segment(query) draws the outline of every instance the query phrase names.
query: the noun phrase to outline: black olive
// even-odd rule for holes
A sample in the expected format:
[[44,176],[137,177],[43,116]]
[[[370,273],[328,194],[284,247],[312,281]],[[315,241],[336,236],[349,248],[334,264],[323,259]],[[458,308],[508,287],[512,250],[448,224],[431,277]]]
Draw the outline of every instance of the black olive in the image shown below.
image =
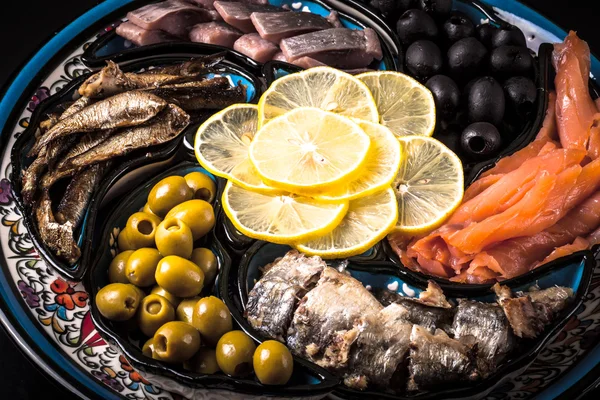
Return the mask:
[[516,76],[507,80],[503,85],[506,99],[507,106],[511,113],[520,117],[524,117],[534,111],[533,109],[537,96],[537,91],[536,86],[532,80],[526,77],[520,76]]
[[462,132],[460,140],[462,150],[474,159],[483,159],[490,158],[498,153],[502,143],[500,134],[497,128],[493,125],[487,122],[477,122],[470,125]]
[[449,126],[439,130],[433,137],[438,140],[451,150],[456,154],[460,156],[462,152],[461,145],[461,131],[460,126],[454,125],[449,125]]
[[428,40],[418,40],[409,46],[406,52],[406,66],[409,72],[420,80],[424,80],[440,72],[443,64],[442,54],[438,46],[434,43]]
[[493,35],[497,29],[497,28],[489,23],[479,25],[476,29],[477,33],[477,37],[483,45],[484,44],[488,49],[492,49],[492,39]]
[[425,86],[432,92],[435,102],[437,115],[443,120],[446,120],[454,117],[459,106],[460,102],[460,91],[456,83],[450,78],[444,75],[436,75],[427,80]]
[[383,14],[387,16],[393,15],[397,15],[409,9],[418,7],[418,0],[372,0],[368,2],[370,6],[378,10]]
[[397,22],[396,27],[399,39],[406,47],[417,40],[424,39],[433,39],[437,37],[438,33],[438,29],[436,24],[432,17],[423,11],[414,9],[411,9],[403,13]]
[[446,16],[451,12],[453,0],[419,0],[420,8],[424,11],[432,14],[433,15],[441,17]]
[[483,44],[473,37],[470,37],[459,40],[450,47],[447,53],[449,70],[452,76],[456,79],[463,80],[474,76],[481,71],[485,63],[487,54],[487,50]]
[[498,47],[506,45],[510,45],[526,47],[526,41],[525,37],[523,33],[518,27],[514,26],[508,27],[503,27],[496,30],[492,36],[492,47]]
[[443,24],[442,30],[445,38],[449,43],[453,43],[459,40],[464,38],[473,36],[475,32],[475,28],[469,17],[462,13],[458,12],[454,12],[452,16]]
[[534,60],[528,48],[517,46],[500,46],[493,50],[490,57],[490,65],[492,73],[500,77],[506,77],[518,75],[530,75],[532,71]]
[[467,109],[470,122],[488,122],[498,126],[501,122],[503,118],[505,110],[505,100],[503,88],[494,78],[488,76],[479,78],[471,84],[468,94],[468,98]]

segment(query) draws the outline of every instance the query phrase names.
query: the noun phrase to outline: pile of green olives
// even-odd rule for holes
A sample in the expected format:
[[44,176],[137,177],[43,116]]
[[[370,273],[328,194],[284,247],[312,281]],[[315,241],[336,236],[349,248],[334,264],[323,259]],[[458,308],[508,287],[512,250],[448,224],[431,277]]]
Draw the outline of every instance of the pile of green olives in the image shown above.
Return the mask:
[[230,376],[244,378],[254,373],[261,383],[269,385],[282,385],[288,382],[293,372],[293,359],[286,346],[276,341],[267,341],[257,347],[252,339],[242,331],[233,329],[233,321],[229,310],[223,301],[213,296],[200,297],[201,292],[213,282],[218,271],[218,260],[209,248],[196,247],[195,243],[210,231],[216,222],[211,204],[216,194],[215,182],[202,172],[193,172],[183,176],[170,176],[157,183],[152,189],[142,210],[131,215],[117,239],[119,252],[113,259],[108,269],[109,284],[99,290],[96,296],[96,305],[101,315],[109,320],[126,323],[128,328],[136,328],[147,338],[141,349],[145,356],[167,363],[180,364],[189,371],[204,374],[224,373]]

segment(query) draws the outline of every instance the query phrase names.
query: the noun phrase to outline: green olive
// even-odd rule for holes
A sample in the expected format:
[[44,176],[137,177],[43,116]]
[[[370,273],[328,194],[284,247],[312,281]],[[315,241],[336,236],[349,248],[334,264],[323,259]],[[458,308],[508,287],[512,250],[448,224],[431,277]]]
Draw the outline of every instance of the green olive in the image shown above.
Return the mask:
[[269,385],[285,385],[291,377],[293,372],[293,358],[288,348],[283,344],[274,340],[268,340],[259,345],[253,356],[253,365],[256,376],[262,384]]
[[250,337],[242,331],[237,330],[226,333],[222,336],[218,342],[216,348],[216,357],[219,368],[226,374],[235,377],[243,377],[249,375],[253,369],[253,355],[256,349],[256,346]]
[[180,302],[176,309],[176,319],[180,321],[186,322],[192,324],[193,311],[196,304],[200,299],[200,297],[194,297],[185,299]]
[[158,264],[155,275],[156,281],[160,286],[177,297],[192,297],[198,295],[201,291],[203,287],[204,275],[200,268],[190,261],[178,256],[166,256]]
[[232,330],[232,318],[229,310],[223,301],[213,296],[203,298],[197,302],[194,308],[192,318],[192,324],[200,333],[204,342],[210,346],[214,346],[224,334]]
[[159,181],[152,189],[148,197],[148,205],[154,214],[160,217],[164,217],[171,209],[177,205],[193,198],[193,191],[187,184],[184,178],[180,176],[170,176]]
[[199,349],[201,344],[200,336],[197,330],[187,323],[179,321],[171,321],[161,326],[154,335],[154,347],[153,358],[170,363],[181,363],[192,358]]
[[148,214],[155,215],[156,217],[156,215],[150,208],[148,203],[146,203],[141,211]]
[[142,298],[141,291],[133,285],[121,283],[112,283],[99,290],[96,296],[96,304],[99,312],[107,319],[115,321],[126,321],[134,316]]
[[205,283],[209,283],[213,281],[218,271],[218,263],[217,259],[215,255],[210,249],[206,248],[197,248],[193,250],[190,260],[199,267],[204,273],[205,279]]
[[203,200],[212,203],[216,195],[216,185],[214,181],[207,174],[200,172],[195,171],[187,174],[183,177],[188,185],[192,190],[194,194],[193,198]]
[[191,229],[194,241],[198,240],[211,230],[215,224],[214,210],[211,204],[203,200],[191,200],[180,204],[171,209],[166,216],[166,218],[173,217],[183,221]]
[[153,248],[142,248],[135,251],[128,259],[126,267],[126,275],[130,282],[135,285],[141,287],[145,287],[153,285],[156,283],[155,276],[155,272],[158,264],[161,259],[161,256],[157,250]]
[[175,320],[175,311],[173,305],[165,298],[156,294],[151,294],[143,298],[137,313],[137,320],[140,330],[147,336],[153,336],[157,329],[166,323]]
[[216,353],[215,349],[210,348],[206,347],[201,347],[195,355],[189,360],[184,363],[184,368],[191,371],[198,373],[205,374],[214,374],[220,371],[219,367],[216,360]]
[[160,253],[164,256],[174,255],[189,259],[192,254],[193,246],[193,239],[191,229],[182,221],[173,217],[164,219],[158,226],[155,239],[156,246]]
[[125,229],[127,230],[129,244],[135,249],[146,247],[154,247],[155,235],[157,228],[161,221],[161,219],[155,215],[142,212],[136,212],[128,218]]
[[175,308],[179,305],[181,299],[168,292],[158,285],[157,285],[152,288],[152,289],[150,293],[152,294],[156,294],[166,298]]
[[144,356],[149,357],[151,358],[152,356],[154,345],[153,341],[153,337],[151,337],[145,342],[142,348],[142,352]]
[[108,273],[109,282],[114,283],[129,283],[126,274],[125,269],[127,261],[134,252],[133,250],[128,250],[120,253],[115,256],[109,266]]
[[117,241],[118,247],[121,252],[132,250],[136,250],[135,249],[130,242],[129,237],[129,231],[126,226],[125,228],[121,230],[118,236]]

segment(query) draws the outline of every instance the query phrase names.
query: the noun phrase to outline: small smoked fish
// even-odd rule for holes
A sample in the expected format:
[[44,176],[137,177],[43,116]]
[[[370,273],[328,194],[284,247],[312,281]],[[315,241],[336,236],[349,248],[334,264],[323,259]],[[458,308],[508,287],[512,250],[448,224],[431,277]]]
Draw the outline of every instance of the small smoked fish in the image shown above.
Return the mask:
[[185,83],[165,86],[155,89],[149,91],[169,102],[177,105],[186,111],[193,111],[207,109],[221,109],[233,104],[246,101],[246,90],[244,86],[240,84],[231,88],[228,78],[218,77],[206,81]]
[[326,266],[325,262],[320,257],[307,257],[297,251],[288,251],[284,257],[276,260],[272,263],[265,266],[263,274],[261,278],[249,293],[245,315],[250,325],[268,337],[284,342],[296,307],[300,298],[313,288],[318,280],[321,273]]
[[156,115],[168,105],[166,101],[152,94],[141,91],[131,91],[121,93],[93,104],[59,122],[44,135],[36,146],[31,150],[30,155],[37,155],[42,148],[57,138],[74,134],[109,129],[134,126],[149,120]]
[[223,51],[214,54],[203,56],[198,56],[188,61],[153,68],[146,71],[141,75],[153,75],[157,74],[166,75],[176,75],[188,77],[193,77],[210,72],[214,67],[225,59],[227,53]]
[[54,217],[51,200],[47,191],[43,191],[35,209],[35,215],[39,234],[44,244],[48,247],[59,257],[65,259],[70,265],[75,264],[81,255],[81,251],[77,245],[73,236],[74,232],[74,227],[72,223],[68,222],[64,224],[59,224]]
[[450,338],[443,330],[438,330],[433,334],[429,333],[427,329],[414,324],[410,337],[409,380],[407,386],[408,391],[422,390],[444,384],[450,384],[463,381],[470,381],[478,378],[473,355],[473,348],[457,340]]
[[63,169],[66,166],[70,159],[74,158],[84,153],[98,145],[103,142],[114,133],[114,130],[104,130],[106,131],[91,132],[83,135],[78,141],[75,145],[70,148],[56,165],[56,169],[59,170]]
[[92,195],[102,178],[106,169],[107,163],[100,163],[92,166],[75,175],[68,185],[64,195],[59,204],[55,216],[58,223],[62,224],[69,223],[76,229],[82,221],[84,215]]

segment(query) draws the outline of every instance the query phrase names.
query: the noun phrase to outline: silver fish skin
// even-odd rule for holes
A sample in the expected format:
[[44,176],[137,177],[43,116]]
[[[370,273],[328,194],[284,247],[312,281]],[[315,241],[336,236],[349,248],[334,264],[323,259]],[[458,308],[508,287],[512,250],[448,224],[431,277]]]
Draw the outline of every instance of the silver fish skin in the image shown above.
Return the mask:
[[296,307],[300,298],[313,288],[326,265],[320,257],[307,257],[295,250],[291,250],[283,257],[266,266],[262,276],[249,293],[245,314],[250,325],[268,337],[284,342]]
[[352,348],[348,371],[344,376],[344,384],[349,387],[361,390],[371,387],[379,387],[387,389],[401,389],[404,382],[403,376],[396,378],[403,366],[409,350],[410,340],[413,324],[402,319],[402,305],[392,303],[378,313],[365,316],[356,324],[359,334],[357,339]]
[[74,229],[77,229],[82,220],[90,200],[95,190],[102,178],[107,167],[110,162],[93,165],[75,175],[67,187],[65,193],[58,206],[55,214],[55,218],[60,224],[71,223]]
[[59,137],[71,135],[75,133],[82,133],[110,129],[134,126],[149,120],[155,116],[167,106],[166,101],[152,94],[141,91],[129,91],[108,98],[95,103],[59,122],[44,135],[30,153],[34,155],[38,154],[42,147]]
[[116,131],[112,130],[104,130],[106,131],[91,132],[83,135],[79,141],[67,151],[61,159],[56,165],[56,169],[59,170],[63,168],[67,164],[69,160],[82,154],[93,148],[103,142],[112,135]]
[[347,367],[351,347],[359,333],[354,323],[367,315],[378,313],[383,307],[359,281],[330,267],[326,267],[322,273],[316,287],[310,291],[304,296],[294,314],[293,320],[288,332],[287,345],[294,353],[315,363],[320,366],[336,372],[342,371]]
[[245,87],[241,85],[230,87],[229,81],[225,78],[216,78],[209,81],[190,84],[186,83],[166,86],[151,90],[150,92],[172,103],[176,104],[186,111],[193,111],[205,109],[221,109],[233,104],[245,101],[246,97],[246,92]]
[[169,104],[165,110],[147,123],[140,125],[123,129],[115,133],[110,137],[84,153],[70,159],[66,161],[64,168],[76,168],[78,169],[123,155],[135,150],[161,144],[170,141],[179,135],[188,125],[190,121],[189,115],[176,105]]
[[74,230],[73,226],[69,221],[65,224],[60,224],[56,221],[53,213],[51,200],[47,191],[42,191],[38,204],[35,210],[36,221],[40,236],[43,242],[53,253],[67,261],[71,265],[75,264],[81,255],[81,251],[77,245],[73,236]]
[[514,338],[508,321],[501,307],[494,303],[484,303],[462,299],[460,298],[452,326],[452,331],[455,339],[459,339],[463,338],[477,344],[477,365],[479,373],[484,377],[495,370],[496,366],[501,362],[512,349],[514,345]]
[[473,349],[469,346],[449,337],[444,331],[438,330],[433,334],[429,333],[427,329],[418,325],[414,325],[410,336],[409,379],[406,388],[410,391],[422,390],[434,387],[441,384],[450,384],[457,382],[474,380],[478,378],[472,353]]

